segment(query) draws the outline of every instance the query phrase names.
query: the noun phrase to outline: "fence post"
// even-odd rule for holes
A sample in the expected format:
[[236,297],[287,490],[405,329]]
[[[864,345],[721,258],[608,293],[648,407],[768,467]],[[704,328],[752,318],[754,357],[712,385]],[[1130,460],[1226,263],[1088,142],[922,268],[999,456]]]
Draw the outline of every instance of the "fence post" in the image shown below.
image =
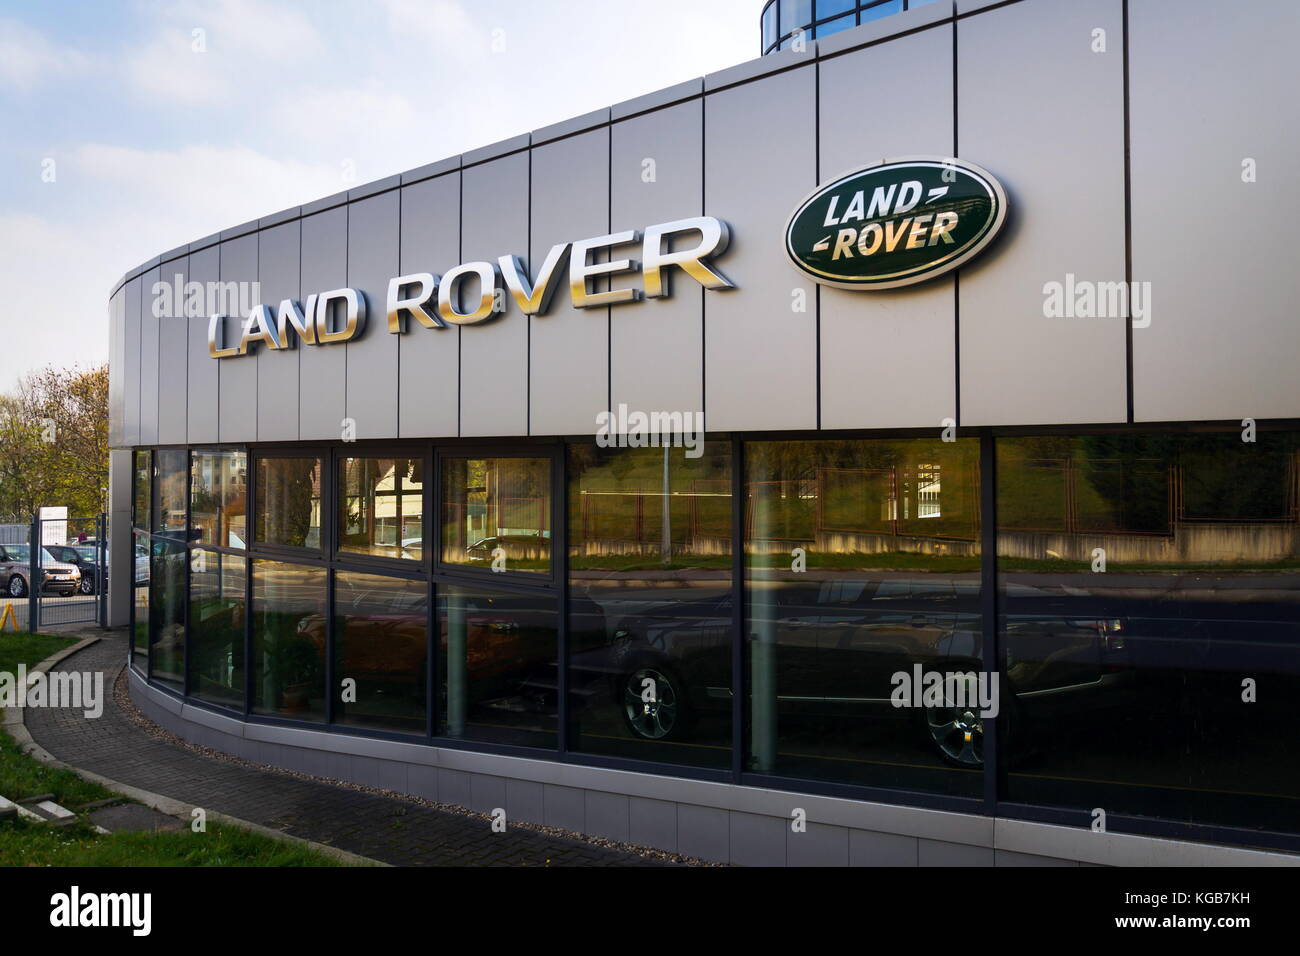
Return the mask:
[[32,515],[29,537],[28,617],[29,633],[36,634],[39,626],[39,596],[41,585],[40,553],[41,545],[41,524],[38,513]]
[[108,593],[107,558],[108,544],[107,540],[108,526],[107,514],[101,513],[97,519],[97,565],[95,581],[98,593],[98,623],[101,628],[107,628],[107,605]]

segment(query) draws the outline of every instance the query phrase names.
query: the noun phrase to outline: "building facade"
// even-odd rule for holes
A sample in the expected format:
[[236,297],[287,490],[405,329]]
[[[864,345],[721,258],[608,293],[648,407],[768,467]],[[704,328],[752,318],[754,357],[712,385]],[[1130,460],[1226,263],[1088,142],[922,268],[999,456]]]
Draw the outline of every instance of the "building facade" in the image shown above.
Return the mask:
[[[111,619],[133,627],[132,694],[146,712],[182,737],[253,760],[720,861],[761,864],[1286,863],[1300,859],[1300,781],[1285,730],[1300,681],[1300,274],[1288,239],[1299,200],[1300,112],[1286,64],[1300,19],[1291,3],[1212,0],[967,0],[876,4],[779,0],[762,8],[760,59],[208,236],[128,272],[111,297],[112,537]],[[920,275],[861,287],[886,254],[923,260]],[[968,243],[957,221],[979,207],[998,212]]]

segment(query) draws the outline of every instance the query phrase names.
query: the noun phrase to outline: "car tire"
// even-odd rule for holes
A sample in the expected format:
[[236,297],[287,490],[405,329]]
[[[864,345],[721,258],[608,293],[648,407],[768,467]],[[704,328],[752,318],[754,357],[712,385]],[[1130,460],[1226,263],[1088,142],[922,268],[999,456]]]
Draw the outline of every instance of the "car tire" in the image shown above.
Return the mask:
[[[678,740],[684,736],[693,722],[693,715],[683,681],[669,668],[656,662],[644,662],[634,667],[619,681],[617,702],[626,728],[633,737],[644,740]],[[648,679],[654,681],[654,700],[646,701],[643,694],[649,689],[644,682]]]
[[16,599],[28,597],[28,587],[26,581],[19,575],[12,575],[7,584],[7,590],[10,597]]
[[[983,741],[985,721],[999,719],[999,749],[1005,755],[1010,755],[1011,733],[1017,722],[1018,702],[1004,678],[1000,683],[997,700],[999,709],[999,718],[982,718],[977,708],[925,707],[919,709],[921,732],[929,749],[947,765],[969,770],[982,770],[984,766]],[[936,670],[943,671],[979,672],[979,666],[960,661],[949,666],[934,665]],[[967,731],[972,735],[968,741],[964,738]]]
[[96,591],[94,579],[91,576],[83,575],[78,586],[78,592],[83,595],[93,595]]

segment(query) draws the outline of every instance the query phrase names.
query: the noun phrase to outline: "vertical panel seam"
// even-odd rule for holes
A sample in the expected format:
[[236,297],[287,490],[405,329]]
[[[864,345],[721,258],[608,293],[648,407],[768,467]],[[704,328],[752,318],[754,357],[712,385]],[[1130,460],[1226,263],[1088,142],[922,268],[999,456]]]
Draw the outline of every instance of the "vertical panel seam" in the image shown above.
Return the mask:
[[1131,318],[1133,281],[1132,256],[1132,224],[1130,88],[1129,45],[1129,0],[1121,0],[1122,34],[1123,157],[1124,167],[1124,181],[1125,279],[1128,293],[1125,297],[1126,306],[1124,310],[1126,377],[1126,417],[1129,425],[1135,421],[1133,330]]

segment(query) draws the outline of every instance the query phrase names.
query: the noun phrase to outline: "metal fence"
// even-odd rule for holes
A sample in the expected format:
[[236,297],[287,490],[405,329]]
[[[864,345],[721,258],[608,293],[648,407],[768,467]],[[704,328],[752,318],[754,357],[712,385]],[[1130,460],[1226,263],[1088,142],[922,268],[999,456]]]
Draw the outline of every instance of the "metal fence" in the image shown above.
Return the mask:
[[108,571],[106,529],[106,515],[91,517],[34,517],[21,535],[16,525],[6,525],[0,539],[0,629],[36,632],[45,626],[78,623],[95,623],[106,626]]

